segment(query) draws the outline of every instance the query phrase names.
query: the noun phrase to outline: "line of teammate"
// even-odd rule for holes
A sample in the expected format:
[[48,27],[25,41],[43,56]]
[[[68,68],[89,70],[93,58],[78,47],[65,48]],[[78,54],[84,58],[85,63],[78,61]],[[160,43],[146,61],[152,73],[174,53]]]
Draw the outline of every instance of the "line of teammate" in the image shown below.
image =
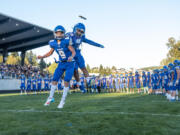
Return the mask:
[[[143,71],[142,72],[141,74],[136,71],[135,73],[130,72],[129,74],[112,75],[108,76],[99,77],[93,76],[89,77],[88,83],[83,75],[80,78],[81,87],[83,87],[82,93],[88,92],[92,93],[96,92],[100,93],[101,92],[118,92],[135,93],[137,88],[137,92],[140,93],[157,94],[165,95],[169,101],[174,101],[179,100],[179,95],[178,91],[180,90],[180,61],[175,59],[174,63],[170,63],[168,66],[164,66],[163,69],[156,69],[151,72],[147,72]],[[23,90],[24,91],[33,91],[35,94],[39,92],[50,90],[51,86],[52,78],[47,76],[43,79],[39,74],[38,77],[27,78],[27,80],[23,74],[21,77],[21,94]],[[76,90],[78,88],[78,84],[76,80],[72,79],[69,84],[69,87]],[[64,84],[62,79],[59,79],[57,89],[59,94],[59,90],[63,90]]]

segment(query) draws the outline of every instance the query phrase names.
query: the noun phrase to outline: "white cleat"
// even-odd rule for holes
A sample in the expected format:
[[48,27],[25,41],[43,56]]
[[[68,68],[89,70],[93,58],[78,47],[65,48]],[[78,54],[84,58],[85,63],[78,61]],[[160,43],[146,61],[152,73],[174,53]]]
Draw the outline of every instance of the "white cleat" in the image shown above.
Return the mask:
[[54,102],[54,98],[48,98],[44,105],[45,106],[49,106],[51,102]]
[[61,101],[57,108],[60,109],[62,109],[65,103],[65,102],[62,101],[62,103]]

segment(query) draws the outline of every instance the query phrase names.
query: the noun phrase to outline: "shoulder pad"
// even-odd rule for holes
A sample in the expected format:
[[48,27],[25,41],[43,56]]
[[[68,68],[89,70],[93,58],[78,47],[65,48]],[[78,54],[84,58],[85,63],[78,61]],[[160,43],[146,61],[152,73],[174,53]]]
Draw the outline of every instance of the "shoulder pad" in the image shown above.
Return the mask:
[[69,36],[66,36],[65,39],[68,40],[70,39]]
[[67,32],[65,36],[67,37],[71,37],[75,35],[71,32],[68,33]]
[[55,44],[54,43],[55,40],[54,39],[49,41],[49,45]]
[[55,40],[50,40],[49,43],[50,47],[53,48],[54,48],[55,44]]

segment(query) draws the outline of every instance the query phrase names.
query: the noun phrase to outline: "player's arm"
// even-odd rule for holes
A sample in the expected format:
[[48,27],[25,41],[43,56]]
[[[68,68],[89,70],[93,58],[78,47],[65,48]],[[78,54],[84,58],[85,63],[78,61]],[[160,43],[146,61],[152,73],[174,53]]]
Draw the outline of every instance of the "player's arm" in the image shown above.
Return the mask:
[[175,82],[174,81],[174,72],[170,73],[172,74],[171,83]]
[[83,42],[84,42],[90,45],[102,48],[104,48],[104,46],[100,44],[88,39],[85,37],[83,38]]
[[51,50],[49,52],[42,56],[39,55],[37,58],[40,59],[46,58],[52,55],[54,51],[54,49],[52,47]]
[[68,48],[71,52],[73,54],[68,58],[68,62],[71,62],[74,57],[75,57],[76,53],[72,45],[69,45]]

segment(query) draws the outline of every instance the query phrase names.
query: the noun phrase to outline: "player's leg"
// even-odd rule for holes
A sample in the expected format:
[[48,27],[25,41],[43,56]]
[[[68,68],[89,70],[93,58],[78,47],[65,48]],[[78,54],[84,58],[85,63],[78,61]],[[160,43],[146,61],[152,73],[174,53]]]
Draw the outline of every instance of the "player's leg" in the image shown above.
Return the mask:
[[[74,75],[75,79],[77,82],[77,84],[80,90],[84,93],[86,92],[85,87],[84,88],[82,84],[81,84],[78,70],[78,64],[76,62],[75,66]],[[84,72],[83,71],[83,73],[84,73]]]
[[66,98],[69,90],[69,83],[72,78],[72,77],[74,73],[74,62],[70,63],[72,64],[66,63],[65,74],[64,81],[64,85],[63,94],[60,102],[58,106],[59,109],[63,108],[63,107],[65,103]]
[[176,87],[174,83],[173,84],[171,88],[172,92],[171,93],[171,97],[170,101],[173,102],[177,100],[175,99],[176,93]]
[[77,62],[77,63],[79,67],[83,73],[86,79],[86,83],[90,82],[89,81],[89,74],[86,68],[85,63],[84,57],[80,54],[78,57]]
[[50,105],[51,102],[54,102],[54,98],[53,98],[56,88],[57,90],[57,85],[59,78],[63,75],[64,71],[62,67],[63,67],[63,65],[59,63],[59,64],[54,73],[52,84],[48,99],[47,100],[44,105],[46,106]]

